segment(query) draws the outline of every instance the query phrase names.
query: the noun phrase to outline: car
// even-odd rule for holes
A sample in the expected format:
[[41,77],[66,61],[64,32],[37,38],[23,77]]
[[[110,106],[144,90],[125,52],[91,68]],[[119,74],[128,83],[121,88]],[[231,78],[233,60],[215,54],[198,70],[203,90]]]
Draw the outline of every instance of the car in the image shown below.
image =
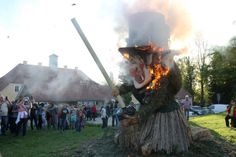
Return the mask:
[[205,115],[211,113],[210,109],[209,109],[206,107],[196,106],[192,106],[190,110],[191,111],[193,115]]
[[202,107],[201,114],[202,115],[204,115],[212,113],[212,111],[207,107]]
[[198,116],[198,114],[191,111],[189,111],[189,116],[191,117]]
[[190,111],[191,111],[193,115],[202,115],[201,110],[202,112],[202,110],[201,106],[191,106]]
[[210,113],[218,113],[225,112],[227,108],[228,104],[213,104],[208,107],[208,108],[210,111]]

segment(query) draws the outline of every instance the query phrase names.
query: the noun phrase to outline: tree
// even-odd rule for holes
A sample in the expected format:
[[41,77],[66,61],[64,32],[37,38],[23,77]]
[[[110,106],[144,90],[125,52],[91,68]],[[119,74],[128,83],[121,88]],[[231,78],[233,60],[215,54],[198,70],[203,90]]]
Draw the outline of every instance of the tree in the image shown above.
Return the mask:
[[213,101],[213,103],[218,103],[217,98],[217,94],[219,93],[221,97],[221,99],[220,103],[227,103],[231,100],[230,99],[236,96],[236,73],[235,75],[236,65],[236,39],[235,37],[230,40],[230,41],[228,46],[224,47],[218,47],[214,49],[211,55],[210,69],[209,73],[210,73],[209,81],[210,79],[209,91],[211,98]]
[[213,103],[217,103],[217,94],[221,94],[221,98],[222,96],[222,95],[224,88],[223,88],[225,80],[224,81],[225,77],[221,77],[224,76],[224,70],[225,72],[224,64],[225,56],[224,56],[219,52],[223,51],[219,49],[221,48],[216,48],[218,49],[215,49],[211,56],[212,58],[210,64],[210,70],[209,68],[210,76],[210,81],[209,88],[210,86],[209,94],[211,98]]
[[178,60],[178,64],[181,70],[182,80],[182,84],[185,90],[186,89],[193,97],[193,102],[194,100],[194,87],[193,89],[195,82],[194,83],[196,74],[195,68],[195,65],[193,63],[193,59],[192,61],[190,57],[185,57],[183,58]]
[[206,63],[208,56],[208,47],[207,42],[202,39],[201,36],[197,36],[196,40],[195,41],[195,47],[197,55],[196,60],[197,69],[198,73],[198,78],[200,86],[200,103],[203,107],[205,104],[205,89],[207,88],[208,72],[208,65]]
[[230,40],[229,45],[227,48],[226,61],[228,64],[228,69],[229,83],[228,81],[231,91],[231,98],[234,97],[235,99],[236,95],[236,72],[235,74],[236,66],[236,37],[234,37]]

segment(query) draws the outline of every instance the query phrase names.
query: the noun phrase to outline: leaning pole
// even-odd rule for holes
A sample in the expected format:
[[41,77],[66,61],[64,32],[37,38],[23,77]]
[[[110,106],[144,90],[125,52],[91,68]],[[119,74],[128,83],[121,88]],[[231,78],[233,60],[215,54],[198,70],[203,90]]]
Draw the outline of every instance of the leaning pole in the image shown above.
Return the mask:
[[[86,37],[83,32],[76,19],[74,18],[72,18],[71,21],[76,29],[78,33],[83,41],[87,48],[94,60],[104,77],[106,81],[112,90],[116,89],[115,85],[113,83],[108,75],[106,71],[96,54]],[[116,97],[116,98],[121,108],[124,108],[125,106],[125,104],[121,96],[119,95],[117,96]]]

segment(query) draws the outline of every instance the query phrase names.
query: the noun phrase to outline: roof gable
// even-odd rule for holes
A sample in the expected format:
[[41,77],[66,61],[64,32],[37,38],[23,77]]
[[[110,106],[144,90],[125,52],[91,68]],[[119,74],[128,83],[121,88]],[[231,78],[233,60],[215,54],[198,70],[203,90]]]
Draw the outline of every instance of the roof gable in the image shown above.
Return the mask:
[[43,66],[19,64],[8,73],[0,79],[0,90],[4,89],[9,83],[17,83],[24,84],[26,88],[23,89],[23,94],[29,93],[34,96],[36,100],[41,101],[74,101],[83,99],[87,100],[91,99],[95,100],[97,99],[102,100],[107,97],[111,97],[111,93],[109,88],[102,86],[97,83],[93,81],[81,71],[76,69],[52,68]]
[[177,94],[176,93],[175,97],[181,99],[185,98],[186,94],[187,95],[191,97],[193,96],[187,91],[183,88],[181,88]]

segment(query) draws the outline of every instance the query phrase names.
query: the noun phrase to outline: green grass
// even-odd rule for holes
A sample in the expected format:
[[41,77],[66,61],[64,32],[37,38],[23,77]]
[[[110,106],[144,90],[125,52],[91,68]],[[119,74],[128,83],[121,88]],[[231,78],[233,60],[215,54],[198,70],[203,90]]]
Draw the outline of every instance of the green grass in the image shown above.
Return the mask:
[[[88,125],[79,133],[72,130],[67,130],[62,133],[56,130],[47,130],[47,129],[39,131],[35,130],[34,131],[28,130],[26,137],[21,136],[15,137],[9,134],[6,136],[0,136],[0,152],[3,157],[68,157],[79,156],[76,153],[83,145],[87,141],[99,138],[113,133],[115,131],[110,127],[105,131],[101,129],[100,125]],[[199,126],[204,127],[209,129],[215,137],[220,139],[225,140],[233,144],[236,144],[236,129],[226,128],[224,119],[225,115],[223,112],[222,114],[209,115],[205,116],[194,117],[190,118],[190,124]]]
[[202,127],[208,128],[212,133],[215,137],[226,140],[227,141],[233,144],[236,144],[236,129],[226,127],[225,122],[225,113],[221,113],[219,114],[215,114],[204,116],[202,116],[190,118],[190,124],[195,125]]
[[46,130],[48,129],[38,131],[38,130],[31,131],[30,129],[25,137],[21,136],[15,137],[9,134],[6,136],[0,136],[0,151],[3,157],[66,157],[73,156],[74,152],[85,142],[97,138],[102,137],[103,133],[100,127],[96,126],[88,126],[79,133],[72,130],[67,130],[62,133],[56,130]]

